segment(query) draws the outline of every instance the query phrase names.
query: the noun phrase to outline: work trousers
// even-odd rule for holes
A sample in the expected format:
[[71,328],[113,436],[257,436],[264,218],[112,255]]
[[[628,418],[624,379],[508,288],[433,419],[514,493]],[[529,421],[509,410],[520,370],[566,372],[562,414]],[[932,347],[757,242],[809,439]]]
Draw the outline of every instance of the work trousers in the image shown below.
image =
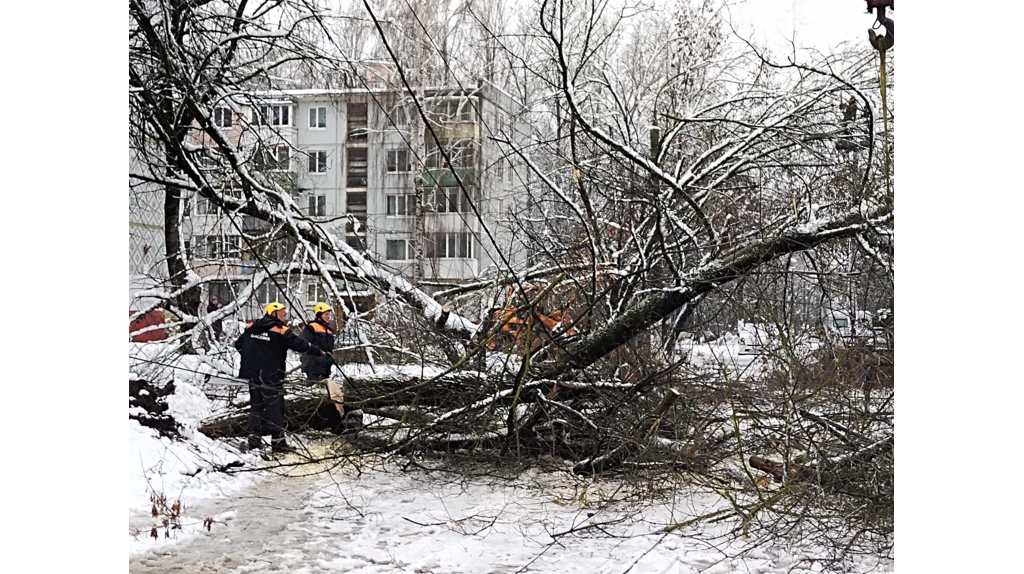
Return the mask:
[[280,383],[276,385],[265,385],[256,381],[251,381],[249,386],[250,398],[250,410],[248,422],[249,436],[262,436],[266,434],[271,434],[274,440],[283,439],[284,435],[284,410],[283,387]]

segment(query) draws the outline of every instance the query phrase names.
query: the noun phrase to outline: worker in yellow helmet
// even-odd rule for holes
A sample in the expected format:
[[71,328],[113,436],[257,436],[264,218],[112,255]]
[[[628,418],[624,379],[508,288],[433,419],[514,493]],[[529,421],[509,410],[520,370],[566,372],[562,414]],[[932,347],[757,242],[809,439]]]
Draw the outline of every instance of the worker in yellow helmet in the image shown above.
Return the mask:
[[295,451],[284,439],[284,416],[283,383],[287,350],[318,356],[325,356],[324,351],[299,338],[287,325],[287,309],[282,303],[272,302],[265,307],[265,313],[259,320],[249,323],[234,345],[241,354],[241,364],[239,377],[249,380],[250,403],[248,448],[257,450],[263,446],[262,436],[267,432],[272,435],[271,448],[275,453]]
[[[331,324],[331,318],[333,310],[329,305],[323,302],[317,302],[314,307],[314,320],[310,322],[300,334],[299,337],[329,355],[333,352],[335,341],[335,330]],[[320,380],[329,378],[331,366],[334,362],[330,356],[320,357],[306,355],[301,358],[301,366],[307,380]]]

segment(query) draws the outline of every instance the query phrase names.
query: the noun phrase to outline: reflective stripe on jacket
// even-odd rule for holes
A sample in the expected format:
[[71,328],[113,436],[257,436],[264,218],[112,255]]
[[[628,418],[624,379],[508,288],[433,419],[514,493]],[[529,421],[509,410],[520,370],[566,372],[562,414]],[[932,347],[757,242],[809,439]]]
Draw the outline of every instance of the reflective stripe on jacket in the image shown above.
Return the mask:
[[[332,328],[320,319],[315,319],[306,326],[298,337],[329,354],[333,351],[335,342],[335,334]],[[301,362],[303,373],[310,379],[324,379],[330,376],[331,361],[325,357],[307,356],[302,357]]]
[[285,364],[287,350],[291,349],[296,352],[319,355],[320,351],[297,336],[277,318],[270,315],[266,315],[248,325],[233,346],[241,352],[241,363],[239,377],[268,384],[279,384],[284,378],[286,369]]

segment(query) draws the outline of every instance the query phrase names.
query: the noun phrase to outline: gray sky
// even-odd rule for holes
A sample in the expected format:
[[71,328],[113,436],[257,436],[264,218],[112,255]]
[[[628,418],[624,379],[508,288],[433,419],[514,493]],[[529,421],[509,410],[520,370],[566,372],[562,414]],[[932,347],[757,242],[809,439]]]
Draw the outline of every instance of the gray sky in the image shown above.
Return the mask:
[[[814,48],[826,52],[832,47],[844,41],[860,42],[868,46],[867,31],[874,21],[874,17],[867,14],[864,0],[739,0],[730,9],[734,25],[743,35],[768,44],[773,48],[784,48],[793,36],[794,28],[797,47]],[[890,17],[896,20],[895,11],[888,11]]]

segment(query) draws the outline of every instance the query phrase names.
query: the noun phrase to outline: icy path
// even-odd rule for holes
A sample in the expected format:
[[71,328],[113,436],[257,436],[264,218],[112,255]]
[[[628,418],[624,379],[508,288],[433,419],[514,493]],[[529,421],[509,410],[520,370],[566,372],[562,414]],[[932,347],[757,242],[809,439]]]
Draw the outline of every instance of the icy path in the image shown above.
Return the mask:
[[[159,541],[129,556],[131,573],[207,572],[251,572],[458,573],[510,572],[622,573],[633,565],[631,572],[686,573],[724,573],[729,572],[772,573],[821,571],[798,552],[757,548],[744,559],[730,559],[721,550],[733,553],[728,546],[718,549],[693,537],[653,534],[658,526],[636,517],[602,527],[623,537],[611,538],[589,529],[561,537],[554,546],[550,534],[599,522],[614,522],[626,514],[580,505],[581,491],[572,487],[559,491],[549,476],[537,475],[531,479],[546,484],[544,488],[526,482],[488,484],[483,478],[457,484],[420,473],[370,471],[359,474],[337,471],[301,477],[273,477],[229,498],[202,500],[186,508],[187,520],[179,541]],[[708,507],[709,498],[682,496],[677,508],[657,512],[663,520],[670,511],[680,520]],[[129,519],[132,526],[144,527],[153,520],[138,513]],[[611,486],[589,486],[586,498],[594,499]],[[200,525],[207,515],[219,520],[208,534]],[[863,571],[873,570],[876,564],[861,564]]]

